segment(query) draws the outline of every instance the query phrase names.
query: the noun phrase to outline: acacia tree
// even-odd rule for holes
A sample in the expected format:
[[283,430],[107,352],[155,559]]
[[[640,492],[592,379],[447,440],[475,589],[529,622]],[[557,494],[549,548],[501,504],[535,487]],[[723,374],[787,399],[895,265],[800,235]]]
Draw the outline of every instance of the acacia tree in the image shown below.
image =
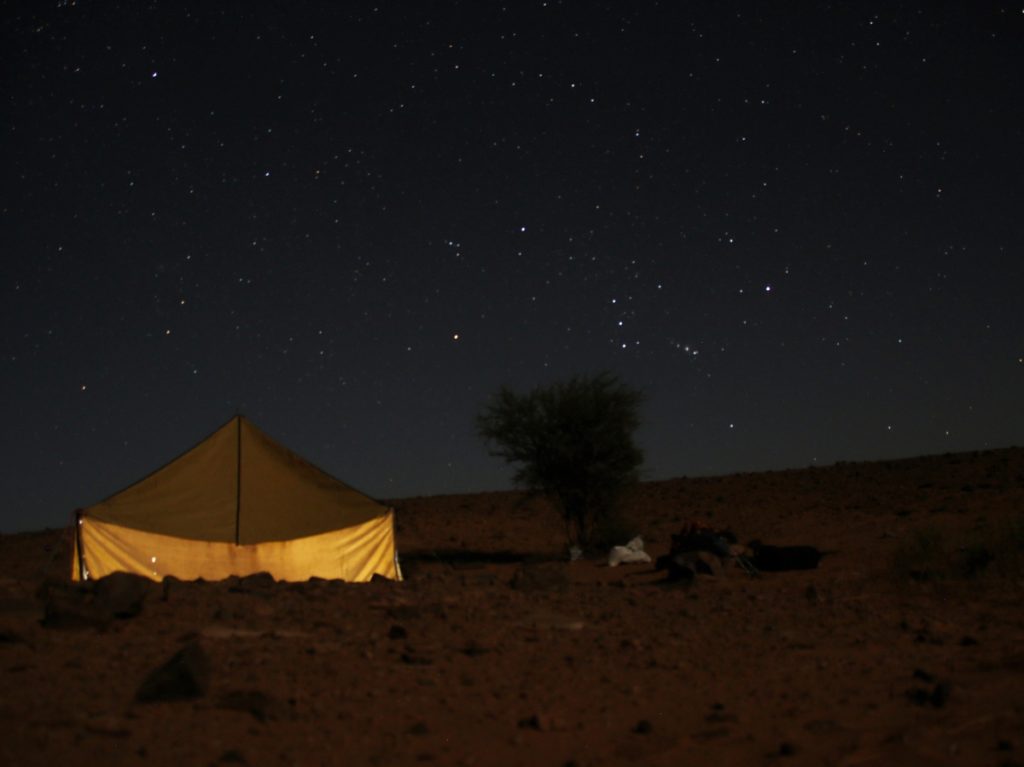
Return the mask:
[[638,410],[644,396],[607,371],[591,376],[580,376],[521,394],[504,387],[483,407],[476,420],[478,434],[490,445],[492,454],[518,466],[514,476],[515,482],[530,492],[548,497],[563,517],[569,544],[589,548],[597,525],[615,511],[625,492],[638,481],[643,452],[633,441],[633,433],[639,425]]

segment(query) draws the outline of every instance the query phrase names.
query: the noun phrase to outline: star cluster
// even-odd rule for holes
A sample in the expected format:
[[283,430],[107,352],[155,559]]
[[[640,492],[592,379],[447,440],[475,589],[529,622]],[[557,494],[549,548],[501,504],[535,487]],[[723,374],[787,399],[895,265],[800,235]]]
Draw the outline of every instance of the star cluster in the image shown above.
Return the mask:
[[912,3],[820,4],[799,13],[758,4],[502,3],[185,4],[20,3],[0,35],[5,104],[0,250],[4,255],[4,341],[0,363],[4,424],[3,530],[62,524],[69,511],[127,485],[240,412],[322,467],[380,498],[507,487],[510,474],[473,435],[473,414],[498,386],[531,387],[577,373],[609,369],[647,394],[641,438],[650,478],[1003,446],[1023,438],[1024,324],[1021,319],[1024,110],[1014,79],[1024,63],[1020,8]]

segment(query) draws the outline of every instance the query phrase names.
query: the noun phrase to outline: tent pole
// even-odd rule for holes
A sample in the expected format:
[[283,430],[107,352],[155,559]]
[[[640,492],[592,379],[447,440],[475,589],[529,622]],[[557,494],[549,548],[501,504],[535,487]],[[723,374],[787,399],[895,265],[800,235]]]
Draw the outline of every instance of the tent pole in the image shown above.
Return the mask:
[[78,565],[79,579],[83,582],[86,578],[85,573],[84,556],[82,548],[81,527],[82,509],[76,509],[74,513],[74,526],[75,530],[74,535],[75,551]]
[[241,416],[236,416],[237,424],[237,448],[236,452],[237,456],[236,491],[236,519],[235,542],[236,546],[240,544],[240,506],[241,484],[241,473],[242,469],[241,456],[242,445],[241,434]]

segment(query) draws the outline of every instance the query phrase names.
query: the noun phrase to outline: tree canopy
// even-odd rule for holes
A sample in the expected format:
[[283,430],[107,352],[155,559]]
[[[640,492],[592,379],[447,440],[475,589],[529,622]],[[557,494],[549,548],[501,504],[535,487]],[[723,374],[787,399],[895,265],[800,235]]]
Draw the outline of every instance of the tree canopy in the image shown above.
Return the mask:
[[634,442],[633,433],[639,425],[639,408],[644,396],[607,371],[589,376],[578,376],[522,394],[503,386],[478,415],[476,422],[478,432],[491,447],[491,453],[517,466],[514,479],[517,484],[534,493],[548,497],[563,516],[570,544],[588,548],[597,525],[615,511],[626,491],[638,481],[643,452]]

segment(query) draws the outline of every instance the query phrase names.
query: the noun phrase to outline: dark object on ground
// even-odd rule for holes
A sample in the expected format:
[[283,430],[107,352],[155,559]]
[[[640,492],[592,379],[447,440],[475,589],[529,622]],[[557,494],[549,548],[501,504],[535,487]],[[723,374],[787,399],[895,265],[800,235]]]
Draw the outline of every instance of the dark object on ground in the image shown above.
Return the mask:
[[89,628],[104,629],[112,622],[112,614],[96,606],[91,589],[61,584],[47,584],[41,590],[41,595],[44,601],[44,616],[41,624],[48,629],[78,629]]
[[209,678],[209,662],[206,654],[197,642],[192,642],[181,649],[164,664],[149,673],[136,692],[136,701],[144,702],[183,700],[197,698],[205,694]]
[[736,559],[749,573],[756,574],[745,559],[734,555],[732,546],[736,541],[735,535],[729,530],[719,530],[699,522],[688,522],[679,533],[671,536],[672,541],[669,553],[656,559],[655,570],[667,570],[666,581],[671,582],[690,582],[699,574],[715,576],[720,574],[724,562],[729,559]]
[[963,565],[964,574],[970,577],[976,576],[987,568],[995,558],[991,551],[984,547],[970,547],[962,549]]
[[259,690],[233,690],[221,696],[218,701],[217,706],[223,709],[248,712],[259,722],[264,722],[270,719],[279,719],[284,707],[277,704],[270,696]]
[[96,606],[117,618],[133,618],[141,612],[143,603],[154,582],[140,575],[124,572],[115,572],[95,581],[93,588]]
[[143,603],[153,585],[152,581],[141,576],[118,571],[98,580],[78,583],[46,583],[40,588],[39,595],[44,602],[44,617],[41,624],[48,628],[64,629],[85,628],[105,628],[116,618],[122,619],[135,617],[141,612]]
[[666,571],[666,582],[682,582],[689,583],[696,577],[696,571],[683,560],[681,554],[674,555],[668,554],[657,558],[655,565],[655,571]]
[[747,545],[751,552],[749,560],[758,571],[776,572],[794,570],[807,570],[817,568],[825,553],[815,547],[806,545],[784,546],[766,545],[755,539]]
[[930,691],[923,688],[913,688],[907,691],[906,695],[909,701],[915,705],[924,706],[930,705],[935,708],[942,708],[948,700],[951,692],[951,685],[947,682],[938,682]]
[[690,582],[697,574],[712,576],[720,575],[722,568],[722,559],[718,556],[705,551],[685,551],[680,553],[667,555],[657,558],[655,569],[667,571],[666,580],[672,582]]
[[688,523],[680,532],[671,536],[672,542],[669,554],[675,554],[690,551],[702,551],[714,554],[721,558],[732,557],[731,545],[736,543],[736,537],[730,529],[718,530],[699,523]]
[[274,588],[276,582],[272,574],[268,572],[260,572],[244,576],[232,576],[225,580],[228,587],[228,591],[234,593],[247,593],[266,592]]

